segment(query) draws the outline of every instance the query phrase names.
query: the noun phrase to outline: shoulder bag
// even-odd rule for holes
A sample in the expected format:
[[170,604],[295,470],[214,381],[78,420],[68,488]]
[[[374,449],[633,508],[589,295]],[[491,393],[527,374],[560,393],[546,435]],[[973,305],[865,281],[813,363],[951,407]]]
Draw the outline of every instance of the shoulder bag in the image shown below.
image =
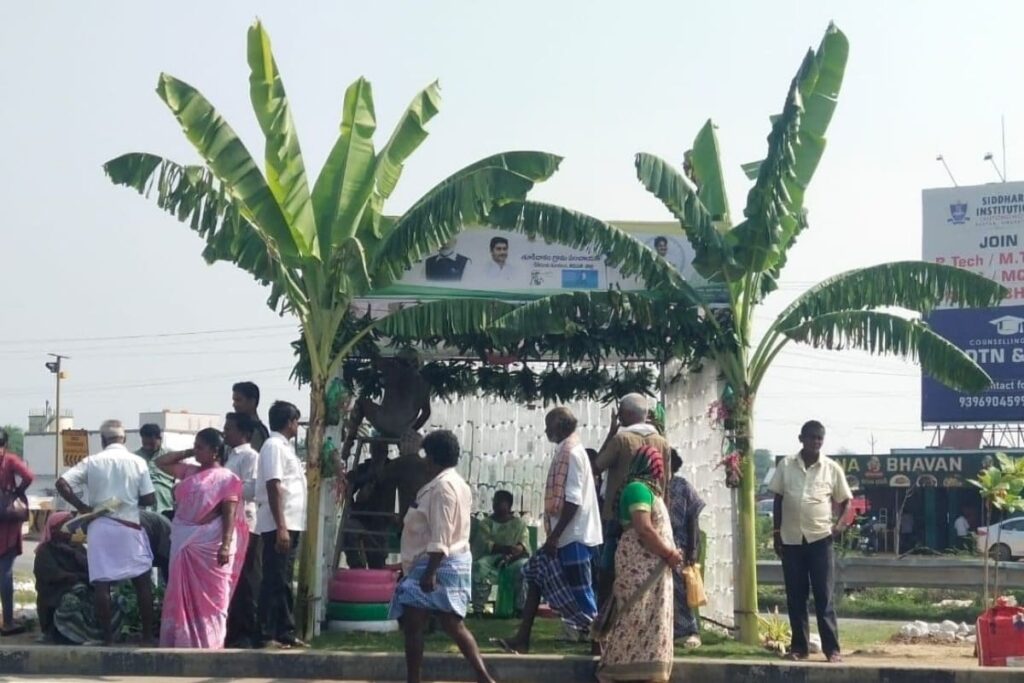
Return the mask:
[[[5,487],[0,490],[0,522],[26,522],[29,517],[29,510],[25,494],[18,494],[15,489],[9,490]],[[8,455],[5,449],[0,464],[0,481],[5,481],[8,468]]]

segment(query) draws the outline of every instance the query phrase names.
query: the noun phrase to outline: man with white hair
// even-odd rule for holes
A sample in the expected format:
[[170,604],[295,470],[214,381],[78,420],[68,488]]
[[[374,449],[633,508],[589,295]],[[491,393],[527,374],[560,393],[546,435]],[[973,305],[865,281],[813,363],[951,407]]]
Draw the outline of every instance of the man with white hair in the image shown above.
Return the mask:
[[[602,604],[610,592],[614,575],[614,558],[621,529],[618,522],[619,497],[635,454],[642,446],[652,446],[662,452],[663,462],[667,463],[671,461],[669,444],[653,425],[647,422],[649,407],[647,396],[637,393],[630,393],[620,399],[618,404],[617,419],[614,413],[608,436],[595,461],[596,472],[606,472],[606,490],[602,512],[602,519],[604,523],[604,544],[600,566],[599,599]],[[665,467],[666,479],[662,490],[667,491],[671,476],[670,468]]]
[[[97,618],[106,644],[112,644],[110,584],[130,579],[135,586],[142,622],[142,637],[144,644],[152,641],[154,620],[152,587],[150,578],[153,556],[147,536],[140,523],[139,508],[153,506],[157,500],[146,460],[125,449],[125,429],[119,420],[107,420],[99,427],[103,451],[85,458],[59,478],[56,485],[57,492],[83,515],[93,512],[94,508],[109,510],[89,522],[87,549],[90,581],[94,588]],[[89,504],[82,501],[74,491],[82,489],[86,492]]]

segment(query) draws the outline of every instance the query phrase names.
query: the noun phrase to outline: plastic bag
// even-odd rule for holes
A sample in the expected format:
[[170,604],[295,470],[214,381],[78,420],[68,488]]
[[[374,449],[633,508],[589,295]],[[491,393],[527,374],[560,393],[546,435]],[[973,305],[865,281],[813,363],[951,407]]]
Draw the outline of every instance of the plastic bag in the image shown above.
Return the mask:
[[707,601],[699,563],[683,567],[682,574],[685,582],[686,588],[687,603],[690,608],[696,608],[706,605]]

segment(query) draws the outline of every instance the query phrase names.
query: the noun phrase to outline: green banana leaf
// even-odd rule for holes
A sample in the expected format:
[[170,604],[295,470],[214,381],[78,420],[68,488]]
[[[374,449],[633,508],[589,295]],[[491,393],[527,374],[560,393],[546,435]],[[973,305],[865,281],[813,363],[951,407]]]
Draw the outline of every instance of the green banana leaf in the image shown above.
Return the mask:
[[253,109],[265,138],[266,181],[292,232],[302,236],[302,252],[305,257],[319,258],[321,246],[316,236],[316,227],[305,167],[296,130],[283,84],[272,53],[269,37],[258,20],[249,28],[247,54],[250,67],[250,97]]
[[963,307],[988,307],[996,305],[1008,295],[1008,289],[985,277],[966,270],[946,265],[917,261],[903,261],[886,263],[848,271],[831,277],[808,289],[789,305],[777,318],[773,326],[777,329],[791,328],[806,320],[823,314],[849,310],[898,307],[926,315],[943,302]]
[[732,226],[720,157],[720,152],[714,123],[709,119],[701,129],[695,139],[688,159],[693,169],[694,176],[698,185],[698,196],[703,204],[712,215],[714,221],[727,229]]
[[369,82],[360,77],[346,89],[340,133],[314,185],[312,197],[321,245],[335,245],[357,234],[356,230],[373,188],[373,171],[376,163],[373,141],[376,125],[372,88]]
[[991,387],[991,377],[959,348],[932,330],[922,320],[908,320],[887,312],[846,310],[820,315],[797,326],[781,331],[787,338],[819,348],[834,349],[854,348],[877,354],[892,355],[919,362],[922,370],[947,386],[962,391],[979,392]]
[[790,87],[782,114],[775,118],[768,139],[768,154],[759,166],[757,181],[749,193],[744,214],[745,218],[730,234],[738,262],[752,273],[769,271],[770,277],[763,280],[761,296],[771,289],[785,263],[786,254],[798,235],[806,226],[803,204],[804,193],[822,156],[825,144],[825,133],[832,117],[841,87],[849,50],[847,37],[831,23],[818,49],[807,54]]
[[719,281],[732,279],[743,274],[733,259],[731,250],[724,236],[715,226],[713,213],[706,208],[695,190],[686,178],[663,159],[650,154],[641,153],[636,156],[635,165],[638,178],[647,190],[660,199],[680,223],[695,253],[693,265],[699,274],[710,281]]
[[311,256],[316,237],[311,233],[304,234],[290,226],[267,183],[245,146],[227,123],[195,88],[167,74],[161,74],[156,91],[179,121],[188,138],[227,193],[237,201],[245,219],[257,229],[264,233],[285,264],[297,265],[300,259]]

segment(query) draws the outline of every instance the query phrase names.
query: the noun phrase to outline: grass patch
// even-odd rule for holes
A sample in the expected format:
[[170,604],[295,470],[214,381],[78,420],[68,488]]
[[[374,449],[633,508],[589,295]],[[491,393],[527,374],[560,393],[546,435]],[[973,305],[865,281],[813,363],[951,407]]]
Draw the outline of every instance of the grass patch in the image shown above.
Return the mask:
[[[945,620],[972,623],[983,610],[981,594],[971,591],[916,589],[870,588],[852,592],[845,596],[836,607],[839,618],[883,619],[887,620],[939,622]],[[777,607],[782,612],[786,612],[786,601],[784,588],[776,586],[765,586],[758,589],[759,607],[764,610],[771,610]],[[973,604],[964,607],[952,606],[940,606],[936,604],[946,599],[971,600]],[[1024,604],[1024,591],[1010,591],[1016,596],[1019,603]],[[813,615],[813,598],[810,609]]]
[[[314,649],[354,652],[403,652],[403,641],[401,633],[386,634],[324,633],[311,644]],[[676,657],[697,657],[723,659],[766,659],[774,656],[763,648],[743,644],[714,632],[702,632],[703,646],[696,650],[686,650],[680,646],[675,649]],[[560,622],[552,619],[538,619],[535,623],[532,639],[531,654],[590,655],[590,643],[573,643],[565,640]],[[512,619],[471,619],[465,622],[475,636],[483,654],[501,653],[499,648],[489,642],[491,638],[509,637],[515,632],[519,621]],[[895,627],[884,625],[858,625],[843,627],[842,638],[844,649],[852,652],[889,639],[896,631]],[[426,636],[426,651],[457,654],[457,649],[442,631]]]

